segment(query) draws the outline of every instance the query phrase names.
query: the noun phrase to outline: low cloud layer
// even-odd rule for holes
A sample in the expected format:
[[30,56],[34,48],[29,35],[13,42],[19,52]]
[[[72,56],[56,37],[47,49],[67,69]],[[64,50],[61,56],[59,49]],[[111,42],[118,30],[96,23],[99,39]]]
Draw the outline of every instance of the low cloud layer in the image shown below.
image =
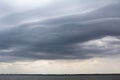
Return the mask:
[[[5,62],[23,60],[57,60],[59,59],[64,60],[73,59],[71,60],[78,59],[88,59],[98,57],[102,57],[114,55],[118,55],[119,54],[120,42],[120,11],[120,4],[118,0],[114,1],[113,0],[107,1],[103,4],[102,0],[101,0],[98,6],[94,5],[97,7],[91,6],[91,4],[98,4],[98,2],[92,2],[94,3],[89,2],[83,5],[81,4],[84,8],[81,8],[81,6],[77,5],[70,5],[66,2],[62,8],[62,2],[61,0],[61,5],[56,5],[57,1],[52,4],[55,4],[57,8],[52,7],[48,8],[49,6],[43,9],[38,8],[30,11],[16,13],[13,11],[14,13],[0,18],[0,23],[1,27],[0,34],[0,55],[1,59],[0,60],[1,62]],[[76,0],[76,3],[72,3],[77,4],[77,2],[80,4],[82,2],[80,2]],[[88,9],[86,8],[91,7]]]

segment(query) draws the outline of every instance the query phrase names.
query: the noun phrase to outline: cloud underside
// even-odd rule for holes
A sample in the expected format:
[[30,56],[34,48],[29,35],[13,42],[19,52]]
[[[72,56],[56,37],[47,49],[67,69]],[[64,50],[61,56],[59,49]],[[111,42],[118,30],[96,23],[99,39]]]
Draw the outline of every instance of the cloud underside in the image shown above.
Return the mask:
[[[110,5],[100,8],[94,10],[86,13],[84,14],[79,14],[65,15],[60,17],[58,16],[45,19],[41,21],[35,21],[23,24],[18,25],[14,25],[14,27],[6,29],[2,31],[0,31],[0,55],[1,59],[0,60],[1,62],[5,62],[21,60],[50,60],[62,59],[60,60],[67,59],[88,59],[96,57],[103,57],[107,56],[118,55],[120,51],[119,49],[120,47],[120,13],[119,15],[120,8],[119,4],[114,4],[116,5]],[[5,26],[7,25],[2,25]]]

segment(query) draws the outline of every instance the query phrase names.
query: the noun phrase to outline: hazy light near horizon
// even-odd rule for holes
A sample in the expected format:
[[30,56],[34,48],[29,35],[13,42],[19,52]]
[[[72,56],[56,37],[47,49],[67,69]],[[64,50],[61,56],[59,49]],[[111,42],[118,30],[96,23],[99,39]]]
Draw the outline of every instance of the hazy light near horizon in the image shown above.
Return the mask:
[[14,73],[21,74],[93,74],[100,73],[98,74],[114,73],[119,73],[120,71],[119,67],[120,65],[119,60],[120,62],[119,56],[120,58],[120,55],[117,55],[118,58],[116,58],[116,56],[107,57],[101,58],[96,58],[85,60],[42,60],[27,62],[22,62],[6,63],[0,63],[1,67],[0,65],[0,74],[16,74]]

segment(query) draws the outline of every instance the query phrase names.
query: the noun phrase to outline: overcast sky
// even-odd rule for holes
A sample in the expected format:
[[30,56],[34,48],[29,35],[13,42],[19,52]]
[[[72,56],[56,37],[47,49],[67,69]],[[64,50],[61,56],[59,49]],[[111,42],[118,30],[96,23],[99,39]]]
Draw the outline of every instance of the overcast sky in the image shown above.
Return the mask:
[[120,65],[119,61],[120,61],[120,32],[120,0],[0,0],[0,57],[0,73],[32,73],[47,74],[66,73],[64,74],[72,73],[70,74],[79,73],[120,73],[120,68],[119,70]]

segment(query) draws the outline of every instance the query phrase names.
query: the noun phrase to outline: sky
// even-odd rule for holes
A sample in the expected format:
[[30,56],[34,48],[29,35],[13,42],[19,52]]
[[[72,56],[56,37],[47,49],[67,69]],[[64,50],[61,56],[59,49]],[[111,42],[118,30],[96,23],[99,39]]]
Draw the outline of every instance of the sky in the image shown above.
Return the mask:
[[104,73],[120,73],[120,68],[119,70],[120,64],[120,53],[119,55],[120,49],[120,13],[120,0],[0,0],[0,57],[0,74],[94,74],[99,73],[103,74]]

